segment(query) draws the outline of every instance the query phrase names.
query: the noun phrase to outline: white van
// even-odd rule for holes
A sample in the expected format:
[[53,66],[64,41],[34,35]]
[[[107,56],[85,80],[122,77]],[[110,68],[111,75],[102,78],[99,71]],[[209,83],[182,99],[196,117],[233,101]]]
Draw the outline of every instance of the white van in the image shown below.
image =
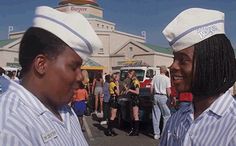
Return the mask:
[[160,68],[158,67],[151,67],[140,66],[136,67],[122,67],[120,70],[120,80],[123,81],[126,77],[129,70],[134,70],[136,74],[137,78],[140,82],[140,88],[150,88],[150,84],[154,75],[159,74],[160,74]]

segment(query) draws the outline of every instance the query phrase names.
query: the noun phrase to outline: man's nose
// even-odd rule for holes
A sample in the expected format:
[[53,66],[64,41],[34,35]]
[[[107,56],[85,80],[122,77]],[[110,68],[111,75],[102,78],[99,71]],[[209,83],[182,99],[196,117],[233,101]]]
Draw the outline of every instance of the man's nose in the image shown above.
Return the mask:
[[179,69],[179,65],[178,61],[174,60],[176,61],[173,61],[173,62],[169,68],[171,73],[172,72],[175,71]]

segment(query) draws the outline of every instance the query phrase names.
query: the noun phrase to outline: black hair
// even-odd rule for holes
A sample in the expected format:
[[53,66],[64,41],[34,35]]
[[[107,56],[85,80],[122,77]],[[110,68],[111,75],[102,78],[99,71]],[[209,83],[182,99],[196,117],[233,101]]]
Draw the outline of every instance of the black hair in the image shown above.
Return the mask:
[[55,58],[64,51],[66,46],[67,46],[64,42],[53,34],[43,29],[34,27],[30,27],[25,33],[21,41],[19,52],[19,62],[22,68],[22,73],[28,72],[33,61],[37,55],[42,54],[47,55],[48,58]]
[[230,42],[227,37],[223,34],[217,34],[194,45],[194,52],[193,71],[192,92],[194,96],[202,97],[217,96],[225,92],[233,85],[236,80],[236,63],[233,49]]
[[14,75],[12,71],[8,71],[7,76],[11,79],[12,79]]
[[129,71],[128,69],[128,73],[129,73],[133,72],[133,76],[136,76],[136,73],[134,69],[130,69]]
[[112,73],[112,76],[111,74],[110,79],[111,83],[113,81],[114,83],[116,76],[117,78],[117,73]]
[[5,71],[1,66],[0,68],[0,76],[2,76],[5,72]]
[[96,74],[96,80],[99,81],[102,79],[102,72],[101,74],[100,72]]
[[105,76],[105,81],[109,83],[110,81],[111,76],[109,74]]

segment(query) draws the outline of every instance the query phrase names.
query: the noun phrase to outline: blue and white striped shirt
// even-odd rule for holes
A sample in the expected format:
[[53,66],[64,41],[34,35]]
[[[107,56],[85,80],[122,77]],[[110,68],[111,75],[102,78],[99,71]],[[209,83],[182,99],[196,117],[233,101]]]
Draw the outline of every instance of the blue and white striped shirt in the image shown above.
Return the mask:
[[192,105],[181,109],[172,116],[167,123],[163,134],[161,138],[160,145],[163,146],[236,146],[236,102],[231,95],[229,91],[221,96],[207,109],[198,117],[194,121],[193,116],[193,109]]
[[51,146],[86,146],[88,145],[81,130],[77,117],[71,108],[67,106],[62,107],[59,111],[63,120],[62,122],[40,102],[33,94],[28,91],[22,86],[12,81],[11,82],[9,88],[5,93],[1,95],[0,100],[0,146],[44,146],[42,145]]

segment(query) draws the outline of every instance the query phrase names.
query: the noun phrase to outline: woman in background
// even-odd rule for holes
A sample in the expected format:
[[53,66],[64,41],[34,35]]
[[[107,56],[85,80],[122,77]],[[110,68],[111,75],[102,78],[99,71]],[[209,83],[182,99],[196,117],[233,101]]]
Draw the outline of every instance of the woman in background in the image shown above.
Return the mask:
[[138,136],[139,134],[139,97],[138,99],[139,95],[140,83],[136,76],[136,74],[134,70],[129,70],[128,72],[128,76],[131,80],[131,84],[129,89],[127,90],[127,94],[131,99],[132,112],[132,116],[133,122],[131,122],[131,129],[129,133],[127,134],[130,136]]
[[110,102],[109,100],[110,107],[110,111],[111,115],[109,119],[107,130],[105,134],[108,136],[115,136],[118,134],[114,131],[113,127],[114,128],[115,121],[113,120],[115,120],[118,106],[118,101],[117,101],[119,94],[119,75],[117,74],[112,74],[111,81],[109,85],[110,97]]
[[100,73],[98,73],[94,79],[93,82],[92,88],[92,92],[95,96],[95,113],[97,116],[98,112],[98,102],[100,99],[100,114],[101,112],[100,116],[103,116],[103,96],[102,98],[103,92],[103,81],[102,74]]
[[105,78],[105,82],[103,88],[103,100],[104,98],[103,103],[103,114],[104,112],[103,117],[103,121],[100,122],[101,125],[107,124],[108,119],[109,121],[110,115],[110,105],[109,107],[110,93],[109,89],[110,81],[110,75],[106,75]]
[[84,87],[83,83],[80,80],[79,84],[79,88],[74,92],[74,95],[72,101],[72,107],[74,110],[79,120],[81,127],[82,131],[84,131],[83,122],[83,115],[85,114],[86,106],[86,100],[88,99],[88,95],[87,91]]
[[89,95],[90,95],[90,91],[89,80],[89,76],[87,70],[82,70],[82,74],[84,79],[83,79],[82,83],[84,84],[84,88],[87,90],[88,94]]

